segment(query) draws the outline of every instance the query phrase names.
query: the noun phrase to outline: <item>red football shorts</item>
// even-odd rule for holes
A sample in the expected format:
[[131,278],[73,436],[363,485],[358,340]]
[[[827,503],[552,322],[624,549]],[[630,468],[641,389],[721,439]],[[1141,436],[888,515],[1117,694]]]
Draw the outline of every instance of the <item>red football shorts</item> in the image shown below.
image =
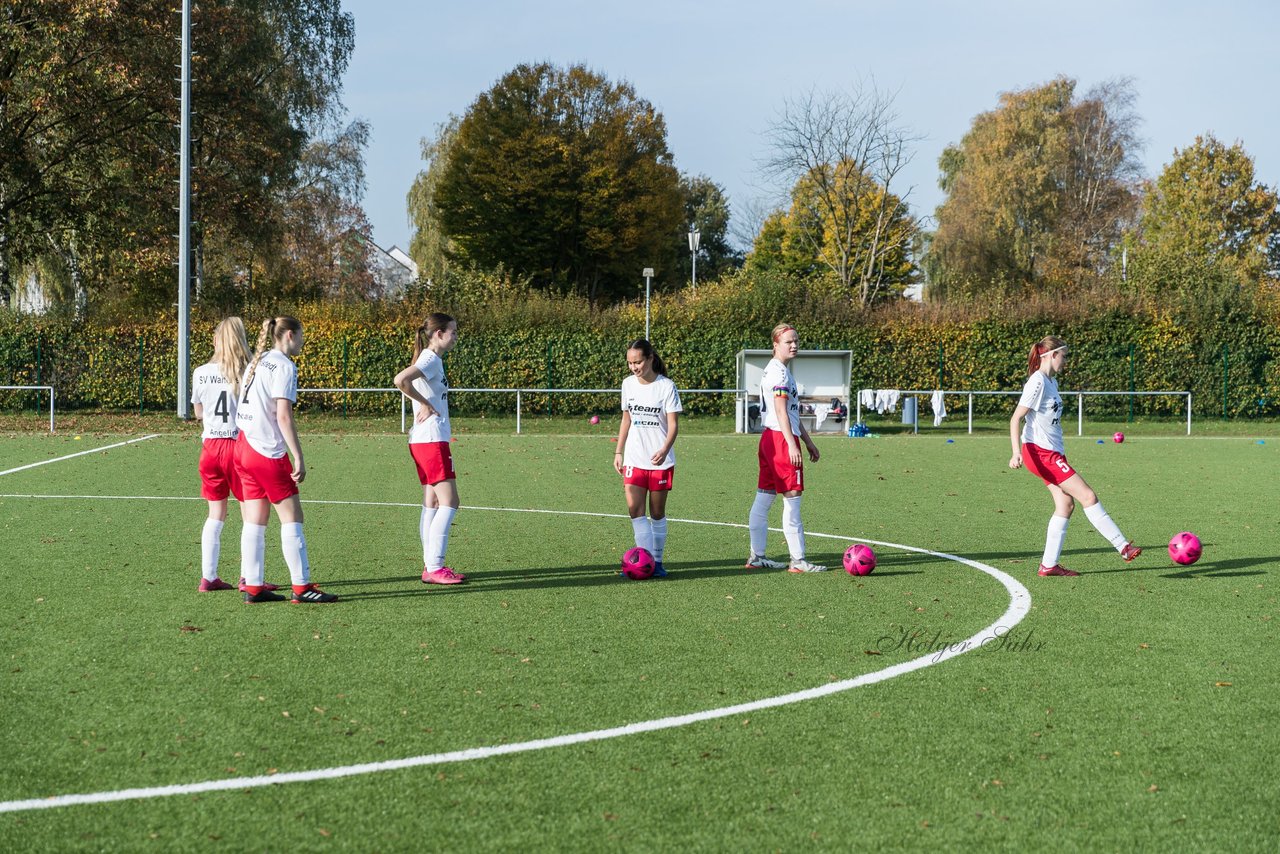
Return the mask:
[[1077,473],[1067,462],[1063,454],[1056,451],[1046,449],[1030,443],[1023,443],[1022,448],[1022,457],[1025,467],[1048,484],[1059,485]]
[[199,471],[202,483],[201,496],[207,500],[214,501],[224,500],[232,493],[238,501],[243,500],[241,481],[235,469],[234,461],[236,440],[224,438],[204,439],[199,464]]
[[409,443],[410,452],[415,463],[421,485],[434,485],[443,481],[456,479],[449,442]]
[[779,492],[803,492],[803,465],[795,466],[791,464],[785,436],[779,431],[766,428],[761,435],[758,450],[759,471],[758,486],[760,490]]
[[277,458],[270,458],[258,453],[249,443],[243,431],[236,440],[235,463],[245,501],[267,499],[273,505],[299,493],[298,485],[292,479],[292,465],[287,454]]
[[669,491],[673,488],[674,467],[663,469],[647,469],[630,466],[624,466],[623,471],[624,484],[641,487],[651,492],[664,491]]

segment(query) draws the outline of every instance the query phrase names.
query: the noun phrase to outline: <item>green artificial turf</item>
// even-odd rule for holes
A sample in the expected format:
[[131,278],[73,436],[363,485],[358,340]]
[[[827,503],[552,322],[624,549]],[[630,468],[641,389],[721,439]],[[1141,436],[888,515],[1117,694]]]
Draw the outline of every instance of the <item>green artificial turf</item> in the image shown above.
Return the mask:
[[[1009,607],[1007,590],[988,574],[941,557],[877,545],[879,567],[867,578],[744,570],[746,530],[679,520],[743,524],[755,489],[755,438],[687,433],[679,441],[665,579],[634,583],[616,577],[619,554],[632,543],[606,425],[576,436],[460,432],[454,450],[462,499],[448,561],[472,580],[453,588],[422,586],[416,505],[422,494],[400,435],[310,431],[304,421],[306,535],[315,581],[343,598],[333,606],[245,605],[236,591],[198,594],[200,529],[205,514],[195,470],[199,439],[189,430],[0,476],[0,769],[0,801],[287,773],[508,744],[721,708],[864,675],[986,631]],[[7,850],[718,850],[827,849],[1273,850],[1280,841],[1272,727],[1280,659],[1275,653],[1276,443],[1134,435],[1123,445],[1068,437],[1068,456],[1144,556],[1127,566],[1077,511],[1062,562],[1083,573],[1078,579],[1035,576],[1051,501],[1033,475],[1007,469],[1007,437],[951,435],[819,440],[823,460],[807,467],[804,510],[811,559],[837,566],[847,544],[865,538],[960,555],[1012,574],[1031,591],[1031,612],[1000,641],[896,678],[823,698],[604,741],[315,782],[0,814],[0,848]],[[0,440],[0,471],[123,441],[138,435],[11,434]],[[1192,568],[1172,565],[1163,547],[1181,529],[1200,534],[1206,555]],[[240,526],[234,510],[223,534],[222,576],[237,577]],[[267,532],[267,580],[287,582],[274,519]],[[770,534],[770,555],[783,557],[782,534]]]

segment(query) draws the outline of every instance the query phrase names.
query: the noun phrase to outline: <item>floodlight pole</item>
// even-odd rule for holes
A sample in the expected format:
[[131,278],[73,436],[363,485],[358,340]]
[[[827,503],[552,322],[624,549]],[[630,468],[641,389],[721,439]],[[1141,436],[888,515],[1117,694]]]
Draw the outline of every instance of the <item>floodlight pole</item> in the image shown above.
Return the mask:
[[642,275],[645,277],[645,339],[650,341],[650,280],[654,273],[653,268],[644,268]]
[[689,247],[692,259],[692,290],[696,295],[696,260],[700,242],[700,233],[695,224],[691,224],[688,236]]
[[191,51],[191,0],[182,0],[181,45],[181,100],[179,173],[178,311],[177,417],[183,420],[189,418],[190,336],[190,204],[191,196],[190,181]]

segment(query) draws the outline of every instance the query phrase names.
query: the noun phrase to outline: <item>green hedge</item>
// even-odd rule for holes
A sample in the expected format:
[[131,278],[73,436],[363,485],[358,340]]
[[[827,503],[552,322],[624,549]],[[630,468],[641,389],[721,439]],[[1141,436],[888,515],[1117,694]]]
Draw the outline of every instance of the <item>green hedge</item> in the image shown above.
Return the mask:
[[[901,311],[867,319],[842,311],[834,322],[818,305],[786,316],[745,309],[739,322],[721,305],[708,308],[683,297],[653,305],[653,339],[681,388],[734,388],[736,351],[766,347],[775,316],[797,324],[804,349],[849,349],[853,352],[852,387],[984,390],[1020,388],[1029,344],[1048,333],[1059,334],[1073,345],[1064,389],[1119,390],[1135,390],[1192,390],[1199,418],[1224,415],[1224,350],[1226,355],[1226,415],[1247,417],[1280,415],[1280,333],[1265,319],[1246,314],[1218,318],[1216,322],[1185,324],[1170,316],[1113,310],[1088,318],[987,318],[958,321]],[[0,385],[53,384],[59,409],[175,409],[177,355],[173,322],[101,328],[79,322],[0,313]],[[592,323],[559,324],[553,317],[502,332],[492,318],[474,329],[463,316],[459,344],[446,360],[450,383],[456,388],[616,388],[626,374],[624,347],[644,331],[644,307],[634,305],[595,314]],[[298,311],[307,328],[307,345],[298,362],[302,387],[387,387],[411,357],[411,324],[387,319],[309,318],[305,310]],[[570,414],[612,411],[617,402],[602,395],[526,395],[525,411]],[[364,413],[398,411],[397,395],[307,395],[302,405]],[[457,414],[513,413],[513,394],[458,394],[451,403]],[[684,403],[690,412],[729,414],[732,396],[689,395]],[[1137,414],[1178,415],[1184,410],[1181,398],[1150,398],[1134,403]],[[192,368],[211,357],[211,323],[193,323]],[[0,392],[2,408],[37,408],[44,399],[30,392]],[[1008,411],[1008,399],[979,397],[975,409],[982,414]],[[1127,399],[1088,402],[1094,413],[1127,411]]]

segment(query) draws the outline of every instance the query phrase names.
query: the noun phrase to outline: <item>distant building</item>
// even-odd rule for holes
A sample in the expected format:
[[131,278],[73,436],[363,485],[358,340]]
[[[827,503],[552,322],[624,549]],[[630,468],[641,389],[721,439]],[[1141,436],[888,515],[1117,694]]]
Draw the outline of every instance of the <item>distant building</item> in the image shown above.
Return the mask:
[[396,298],[404,295],[406,289],[417,281],[419,272],[418,266],[403,250],[394,245],[387,249],[380,247],[365,235],[364,239],[369,249],[368,260],[369,270],[377,286],[377,293],[384,298]]

